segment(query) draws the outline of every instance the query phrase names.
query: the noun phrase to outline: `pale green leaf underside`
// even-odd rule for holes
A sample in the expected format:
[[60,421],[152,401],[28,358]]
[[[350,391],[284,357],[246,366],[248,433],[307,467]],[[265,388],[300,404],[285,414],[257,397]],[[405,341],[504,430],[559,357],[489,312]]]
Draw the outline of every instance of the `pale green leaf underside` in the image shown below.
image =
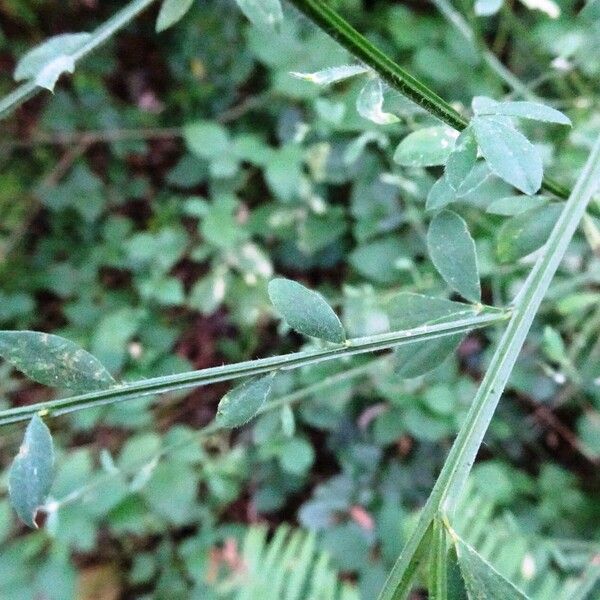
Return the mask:
[[268,399],[272,386],[274,372],[266,376],[258,378],[254,378],[241,385],[236,387],[229,392],[220,400],[217,413],[216,420],[219,425],[226,427],[237,427],[246,423],[256,415]]
[[460,186],[469,174],[474,166],[477,158],[477,144],[471,128],[466,128],[457,139],[453,150],[449,156],[446,165],[445,172],[445,176],[450,187],[454,190],[458,190]]
[[478,144],[485,159],[492,172],[524,193],[530,195],[535,194],[539,189],[542,183],[543,169],[541,158],[536,148],[518,131],[508,124],[503,119],[490,116],[474,117],[472,123]]
[[111,375],[97,359],[74,343],[57,335],[31,331],[0,331],[0,357],[7,361],[31,379],[45,385],[70,389],[81,392],[104,389],[116,384]]
[[276,278],[269,283],[268,290],[271,301],[277,310],[292,329],[305,335],[336,343],[341,343],[345,341],[346,337],[344,329],[339,319],[333,310],[320,294],[293,281],[281,278]]
[[163,31],[174,25],[183,18],[193,4],[194,0],[163,0],[156,23],[156,31],[159,32]]
[[410,134],[401,141],[394,154],[393,160],[402,166],[413,167],[421,167],[436,166],[445,164],[454,148],[456,140],[459,135],[457,131],[447,126],[436,126],[418,130]]
[[9,492],[11,504],[22,521],[31,527],[37,527],[35,519],[38,508],[43,505],[52,484],[54,463],[54,453],[51,435],[47,427],[38,415],[34,415],[28,425],[25,434],[21,447],[11,466],[9,474]]
[[381,125],[391,124],[400,121],[396,115],[383,111],[383,104],[384,100],[382,83],[379,78],[375,78],[368,81],[361,90],[357,98],[356,107],[359,114],[364,118]]
[[450,210],[443,210],[433,218],[427,233],[427,245],[432,262],[440,274],[450,287],[472,302],[480,302],[481,294],[475,245],[464,221],[460,216]]
[[519,214],[535,208],[540,208],[546,205],[551,199],[547,196],[534,196],[520,195],[518,196],[511,196],[498,199],[489,204],[486,209],[486,213],[507,216],[511,216]]
[[469,600],[528,600],[528,597],[519,590],[499,573],[468,544],[459,538],[455,541],[459,565],[468,594]]
[[277,29],[283,20],[283,12],[280,0],[235,0],[240,9],[253,25],[264,29],[273,28]]
[[36,85],[43,87],[52,91],[56,82],[62,73],[73,73],[75,65],[74,54],[84,46],[93,37],[88,33],[75,33],[73,34],[62,34],[50,38],[24,55],[17,64],[14,74],[15,80],[20,81],[31,79],[35,81]]
[[368,68],[361,65],[341,65],[324,69],[319,71],[310,73],[296,72],[290,72],[291,75],[299,79],[302,79],[318,85],[330,85],[358,75],[368,72]]

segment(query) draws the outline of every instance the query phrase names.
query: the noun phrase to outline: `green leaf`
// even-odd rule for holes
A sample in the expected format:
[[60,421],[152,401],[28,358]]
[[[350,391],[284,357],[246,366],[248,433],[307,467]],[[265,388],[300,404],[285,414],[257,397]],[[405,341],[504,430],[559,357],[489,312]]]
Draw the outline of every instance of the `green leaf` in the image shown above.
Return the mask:
[[156,23],[156,31],[161,32],[176,24],[189,11],[195,0],[163,0]]
[[458,537],[455,541],[458,561],[469,599],[474,600],[526,600],[529,598],[519,590],[499,573],[469,545]]
[[511,262],[527,255],[543,246],[547,239],[563,208],[563,204],[550,204],[538,209],[533,209],[515,216],[506,221],[499,230],[496,242],[496,248],[498,259],[502,262]]
[[551,200],[546,196],[537,196],[517,195],[501,198],[494,201],[485,209],[487,213],[505,216],[512,216],[537,208],[544,206]]
[[429,227],[427,235],[427,245],[431,259],[435,267],[450,287],[472,302],[480,302],[481,294],[475,245],[464,220],[457,214],[449,210],[443,210],[434,217]]
[[456,140],[459,135],[457,131],[447,126],[436,126],[418,130],[410,134],[401,141],[394,154],[393,160],[402,166],[415,167],[421,167],[436,166],[445,164],[454,148]]
[[572,125],[571,120],[561,112],[557,110],[542,104],[528,101],[498,102],[492,100],[484,97],[475,97],[472,104],[475,114],[479,116],[484,115],[495,115],[522,118],[565,125]]
[[280,0],[236,0],[237,5],[254,26],[264,29],[274,29],[278,30],[283,20],[283,12]]
[[457,200],[457,195],[455,190],[451,186],[446,175],[444,175],[437,180],[431,188],[428,194],[426,202],[426,210],[434,210],[442,208]]
[[543,175],[543,167],[541,158],[536,148],[519,132],[501,118],[487,116],[483,117],[473,117],[472,124],[480,149],[490,168],[496,175],[528,195],[535,194],[540,188]]
[[8,486],[11,503],[21,520],[29,526],[34,528],[38,527],[35,521],[38,508],[43,505],[52,484],[54,465],[54,452],[52,439],[49,429],[38,415],[34,415],[28,424],[23,441],[10,469]]
[[183,134],[184,140],[188,149],[196,155],[200,157],[208,160],[224,154],[228,149],[230,145],[229,137],[226,129],[216,122],[205,120],[200,120],[189,124],[184,127]]
[[224,427],[238,427],[246,423],[255,416],[265,403],[270,395],[275,372],[273,372],[266,376],[258,378],[254,378],[233,389],[224,396],[219,403],[216,418],[216,423]]
[[31,331],[0,331],[0,356],[33,380],[43,384],[55,387],[62,387],[81,392],[104,389],[117,383],[97,359],[74,343],[56,335]]
[[453,150],[449,156],[446,164],[445,175],[449,185],[454,190],[458,190],[460,186],[467,177],[475,165],[477,157],[477,143],[470,127],[467,127],[460,135],[457,139]]
[[367,73],[369,69],[361,65],[343,65],[341,66],[327,68],[313,73],[290,72],[290,75],[318,85],[330,85],[357,75]]
[[357,98],[356,105],[356,109],[361,116],[377,124],[384,125],[395,123],[400,120],[396,115],[389,113],[383,111],[383,102],[384,102],[382,81],[378,78],[375,78],[368,81],[361,90]]
[[333,310],[320,294],[288,279],[278,278],[269,282],[268,291],[271,301],[290,327],[302,334],[322,339],[336,343],[341,343],[345,341],[346,337],[344,329],[339,319]]
[[[445,299],[410,293],[400,293],[393,297],[382,307],[387,315],[391,330],[403,330],[451,320],[460,316],[467,317],[475,315],[476,311],[473,306]],[[394,352],[394,372],[397,377],[411,379],[422,375],[438,367],[456,347],[464,335],[459,334],[440,337],[429,340],[416,342],[399,347]]]
[[28,52],[18,61],[14,74],[15,81],[19,81],[31,79],[39,86],[53,91],[56,82],[62,73],[72,73],[75,67],[74,54],[93,37],[88,33],[76,33],[74,34],[63,34],[52,37]]

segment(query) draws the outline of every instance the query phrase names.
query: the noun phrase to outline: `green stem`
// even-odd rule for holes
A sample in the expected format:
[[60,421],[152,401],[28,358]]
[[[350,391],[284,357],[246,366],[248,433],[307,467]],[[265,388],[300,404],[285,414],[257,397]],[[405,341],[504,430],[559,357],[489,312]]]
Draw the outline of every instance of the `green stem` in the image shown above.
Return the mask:
[[[423,83],[401,67],[368,40],[331,8],[321,0],[289,0],[295,7],[358,59],[373,70],[392,87],[424,109],[432,115],[448,125],[460,131],[467,127],[468,121],[448,103]],[[570,190],[546,176],[542,184],[544,189],[562,198],[567,198]]]
[[[72,56],[76,63],[105,42],[119,30],[124,27],[156,0],[134,0],[114,15],[114,16],[94,30],[90,39],[76,52]],[[0,120],[11,114],[16,108],[45,88],[38,87],[33,81],[28,81],[0,100]]]
[[452,447],[427,502],[422,511],[416,527],[393,568],[380,595],[379,600],[397,600],[409,591],[410,581],[406,575],[410,570],[413,560],[413,556],[438,511],[452,511],[464,486],[484,436],[542,300],[592,196],[598,192],[600,177],[600,136],[596,142],[581,174],[545,246],[544,252],[538,259],[519,293],[511,318],[494,354],[471,407]]
[[259,375],[279,369],[293,369],[333,359],[364,353],[388,349],[392,347],[462,333],[507,319],[510,313],[499,311],[489,314],[483,314],[448,322],[421,326],[409,330],[397,331],[347,340],[345,344],[326,348],[293,353],[172,375],[153,378],[120,385],[107,389],[74,396],[10,409],[0,412],[0,425],[27,420],[37,413],[59,415],[89,407],[135,399],[144,396],[175,391],[243,377]]

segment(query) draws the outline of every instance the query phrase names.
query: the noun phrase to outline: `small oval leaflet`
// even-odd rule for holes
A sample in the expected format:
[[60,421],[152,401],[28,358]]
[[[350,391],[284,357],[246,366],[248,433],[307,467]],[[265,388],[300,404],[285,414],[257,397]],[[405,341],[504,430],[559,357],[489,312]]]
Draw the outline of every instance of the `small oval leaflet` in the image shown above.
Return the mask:
[[468,126],[460,135],[457,139],[455,146],[446,163],[445,176],[451,188],[456,191],[467,177],[475,165],[477,157],[477,143],[472,131]]
[[537,150],[529,140],[505,121],[504,117],[482,116],[472,118],[472,124],[479,147],[489,167],[496,175],[526,194],[531,195],[536,193],[541,186],[543,175],[543,167],[541,158]]
[[283,12],[280,0],[236,0],[237,5],[252,24],[263,29],[278,29],[283,21]]
[[435,267],[450,287],[472,302],[480,302],[481,294],[475,245],[464,220],[451,210],[443,210],[434,217],[429,227],[427,235],[427,245],[431,259]]
[[182,19],[194,3],[194,0],[163,0],[156,23],[156,31],[161,32],[169,28]]
[[104,389],[115,385],[116,381],[97,359],[74,343],[56,335],[32,331],[0,331],[0,356],[31,379],[48,386],[61,387],[81,392]]
[[572,125],[571,120],[561,112],[555,109],[540,103],[525,101],[497,102],[485,97],[474,97],[472,104],[474,111],[477,115],[494,115],[521,118],[565,125]]
[[38,510],[44,503],[52,484],[54,467],[54,452],[52,439],[49,429],[38,415],[34,415],[28,425],[25,434],[21,447],[10,468],[8,486],[11,503],[20,519],[30,527],[37,528],[36,517]]
[[435,182],[428,193],[426,201],[426,210],[434,210],[442,208],[457,200],[457,196],[455,191],[451,186],[446,175],[444,175]]
[[383,104],[384,100],[382,83],[379,78],[375,78],[368,81],[361,90],[356,101],[356,108],[359,114],[364,118],[381,125],[386,125],[395,123],[400,120],[396,115],[383,111]]
[[236,387],[227,393],[219,402],[216,418],[217,424],[229,428],[238,427],[246,423],[255,416],[267,400],[270,394],[275,373],[275,371],[266,376],[252,379]]
[[335,343],[343,343],[346,337],[344,329],[339,319],[331,307],[319,293],[309,289],[296,282],[282,278],[275,278],[269,283],[268,291],[271,302],[291,328],[302,334]]
[[410,134],[401,141],[394,154],[393,160],[402,166],[413,167],[424,167],[444,165],[452,152],[459,134],[456,130],[446,126],[436,126],[421,129]]

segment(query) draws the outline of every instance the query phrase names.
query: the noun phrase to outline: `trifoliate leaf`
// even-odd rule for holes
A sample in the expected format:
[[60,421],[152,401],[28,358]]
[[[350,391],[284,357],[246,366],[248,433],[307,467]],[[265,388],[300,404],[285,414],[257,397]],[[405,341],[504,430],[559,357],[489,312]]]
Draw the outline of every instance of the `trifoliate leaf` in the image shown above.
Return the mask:
[[572,125],[571,120],[561,112],[555,109],[539,103],[527,101],[501,102],[497,102],[491,99],[484,97],[474,97],[472,104],[475,114],[479,116],[489,115],[493,115],[513,117],[567,125]]
[[339,319],[333,310],[320,294],[293,281],[281,278],[276,278],[269,283],[268,290],[271,301],[289,326],[300,333],[335,343],[341,343],[345,341],[346,337],[344,329]]
[[30,527],[37,528],[36,517],[38,510],[44,503],[52,484],[54,465],[54,454],[52,438],[49,429],[38,415],[34,415],[28,425],[20,449],[11,466],[9,473],[9,494],[11,503],[21,520]]
[[391,124],[399,121],[398,117],[392,114],[383,111],[383,87],[380,78],[375,78],[369,80],[362,89],[359,94],[356,103],[356,107],[359,114],[363,117],[377,124],[384,125]]
[[117,383],[100,362],[93,356],[71,341],[55,335],[31,331],[0,331],[0,357],[12,364],[15,368],[33,380],[49,386],[66,388],[82,392],[107,388]]
[[253,25],[262,29],[278,29],[283,21],[283,12],[280,0],[236,0],[237,5]]
[[449,210],[443,210],[434,217],[429,227],[427,235],[427,245],[432,262],[440,274],[451,288],[472,302],[480,302],[481,294],[475,245],[464,220],[457,214]]
[[162,32],[175,24],[182,19],[194,3],[194,0],[163,0],[155,26],[157,32]]
[[415,167],[421,167],[436,166],[445,164],[454,148],[459,132],[447,126],[436,126],[418,130],[410,134],[401,141],[394,154],[393,160],[402,166]]
[[446,164],[445,173],[448,183],[453,190],[458,190],[461,185],[465,180],[475,165],[477,157],[477,143],[471,129],[467,127],[459,136],[456,140],[454,148],[448,158]]
[[238,427],[246,423],[255,416],[268,399],[271,390],[275,372],[264,377],[254,378],[235,388],[228,392],[219,402],[216,418],[216,423],[224,427]]
[[53,90],[56,82],[62,73],[74,71],[75,64],[73,55],[92,38],[90,33],[76,33],[74,34],[64,34],[52,37],[28,52],[18,61],[14,74],[15,81],[33,79],[38,86]]
[[543,176],[543,167],[541,158],[536,148],[520,132],[515,129],[501,117],[485,116],[472,118],[472,124],[480,149],[489,167],[496,175],[528,195],[535,194],[540,188]]
[[318,85],[330,85],[357,75],[367,73],[369,69],[361,65],[343,65],[341,66],[327,68],[313,73],[290,72],[290,75]]

